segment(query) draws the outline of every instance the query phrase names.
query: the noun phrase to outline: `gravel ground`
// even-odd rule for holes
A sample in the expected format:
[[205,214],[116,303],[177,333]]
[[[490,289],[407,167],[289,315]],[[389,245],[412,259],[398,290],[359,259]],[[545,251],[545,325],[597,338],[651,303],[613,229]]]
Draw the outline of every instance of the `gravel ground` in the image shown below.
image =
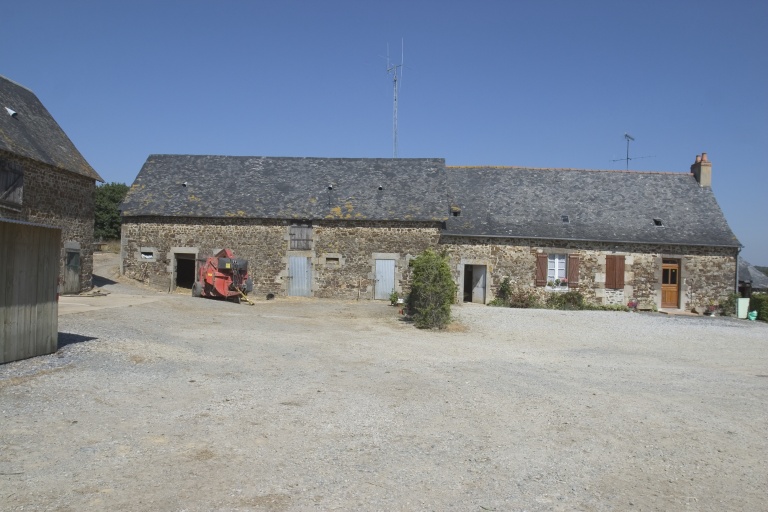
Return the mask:
[[[457,321],[448,332],[419,331],[402,321],[395,308],[379,303],[289,299],[259,301],[253,307],[160,293],[157,302],[60,316],[61,349],[55,354],[0,366],[0,510],[233,510],[555,510],[765,510],[768,487],[768,324],[721,318],[673,317],[657,314],[502,309],[470,305],[453,308]],[[112,293],[152,293],[106,278],[98,283]]]

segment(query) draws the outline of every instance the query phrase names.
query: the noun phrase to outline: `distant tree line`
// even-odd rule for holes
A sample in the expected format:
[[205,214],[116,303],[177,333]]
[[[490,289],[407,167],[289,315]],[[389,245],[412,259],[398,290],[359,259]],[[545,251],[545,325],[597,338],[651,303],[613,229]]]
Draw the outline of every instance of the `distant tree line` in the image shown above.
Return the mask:
[[129,189],[128,185],[121,183],[110,183],[97,186],[95,196],[95,213],[94,236],[96,240],[112,240],[120,238],[121,218],[119,208]]

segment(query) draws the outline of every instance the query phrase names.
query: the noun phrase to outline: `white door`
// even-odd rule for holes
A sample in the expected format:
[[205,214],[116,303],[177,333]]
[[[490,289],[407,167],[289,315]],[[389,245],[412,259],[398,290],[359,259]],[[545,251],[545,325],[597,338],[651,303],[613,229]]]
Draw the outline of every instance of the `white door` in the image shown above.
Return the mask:
[[310,258],[299,256],[289,256],[288,280],[287,287],[287,295],[292,296],[311,296],[311,267]]
[[472,302],[475,303],[485,304],[486,274],[486,266],[480,265],[473,265],[472,278],[473,278],[472,287]]
[[374,298],[378,300],[388,300],[391,294],[395,289],[395,260],[387,259],[376,259],[375,280],[375,289]]

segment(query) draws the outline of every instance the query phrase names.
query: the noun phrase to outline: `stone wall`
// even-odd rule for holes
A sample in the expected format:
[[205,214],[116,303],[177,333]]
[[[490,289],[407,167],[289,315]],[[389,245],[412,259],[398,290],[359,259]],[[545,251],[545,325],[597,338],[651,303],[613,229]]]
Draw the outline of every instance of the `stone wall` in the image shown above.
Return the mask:
[[178,254],[193,254],[197,257],[210,256],[222,248],[232,249],[238,258],[248,259],[255,296],[287,294],[288,258],[291,254],[309,257],[312,270],[311,294],[315,296],[352,299],[373,297],[375,286],[374,274],[376,253],[395,260],[396,292],[406,292],[409,282],[408,259],[437,244],[440,225],[418,223],[342,221],[317,221],[313,224],[308,248],[290,250],[290,220],[165,218],[155,217],[123,218],[122,233],[122,272],[127,276],[166,290],[174,289],[173,263]]
[[65,267],[65,245],[69,247],[79,247],[80,257],[80,290],[92,289],[95,180],[38,162],[0,151],[0,163],[23,169],[23,195],[21,208],[10,208],[6,206],[0,206],[0,217],[58,227],[62,229],[62,239],[60,265],[60,282],[63,282]]
[[[552,240],[443,237],[440,241],[440,247],[448,251],[455,281],[459,284],[459,301],[462,297],[463,272],[466,264],[486,265],[488,278],[487,302],[494,297],[503,279],[508,276],[513,290],[534,293],[541,299],[546,298],[548,293],[559,293],[535,286],[536,255],[540,253],[579,254],[579,284],[570,288],[577,290],[590,302],[596,304],[625,304],[632,298],[661,308],[662,259],[672,259],[680,261],[680,308],[688,310],[706,305],[709,301],[720,302],[735,290],[736,249],[711,247],[562,241]],[[606,258],[608,254],[625,256],[624,288],[619,290],[606,289]]]
[[[539,253],[577,254],[579,258],[579,284],[570,288],[580,291],[589,302],[596,304],[625,304],[632,298],[661,308],[661,267],[663,258],[672,258],[680,261],[680,308],[701,307],[710,301],[721,302],[735,287],[736,249],[596,243],[549,240],[441,237],[439,223],[393,222],[314,221],[307,246],[290,250],[290,220],[162,218],[124,218],[122,232],[123,274],[167,291],[175,288],[174,264],[177,259],[209,256],[225,247],[233,250],[238,258],[247,258],[256,296],[287,294],[288,258],[292,255],[308,257],[311,267],[311,296],[353,299],[372,299],[376,290],[375,270],[377,258],[395,260],[395,289],[401,296],[408,292],[410,284],[409,260],[429,248],[447,251],[455,281],[460,286],[457,301],[461,300],[466,265],[484,265],[487,271],[486,302],[494,297],[502,280],[508,276],[514,289],[527,291],[545,299],[552,291],[534,285],[536,258]],[[618,290],[606,289],[606,258],[608,254],[625,255],[624,288]]]

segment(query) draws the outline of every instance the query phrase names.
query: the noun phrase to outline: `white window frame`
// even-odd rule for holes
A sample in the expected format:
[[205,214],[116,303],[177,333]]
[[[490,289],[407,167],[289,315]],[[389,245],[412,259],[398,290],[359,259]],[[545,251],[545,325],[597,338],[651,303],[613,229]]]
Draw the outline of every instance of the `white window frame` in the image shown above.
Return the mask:
[[547,283],[545,288],[548,290],[559,291],[567,291],[568,287],[567,280],[567,267],[568,255],[564,253],[560,253],[558,254],[548,254],[547,275]]

